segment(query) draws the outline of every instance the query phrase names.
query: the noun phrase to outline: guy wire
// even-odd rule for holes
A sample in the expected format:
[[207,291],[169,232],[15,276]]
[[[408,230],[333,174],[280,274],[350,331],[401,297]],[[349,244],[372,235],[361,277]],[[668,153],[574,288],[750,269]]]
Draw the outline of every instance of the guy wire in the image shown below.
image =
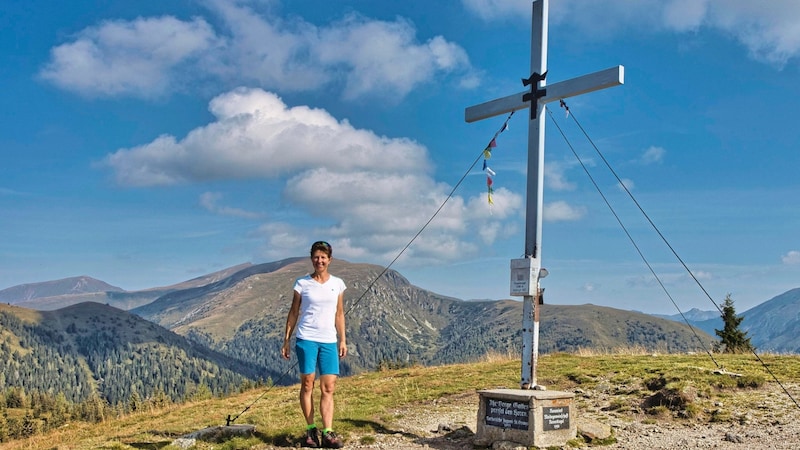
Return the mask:
[[601,197],[636,250],[640,257],[648,268],[653,276],[672,303],[679,312],[684,321],[689,327],[698,342],[706,353],[719,369],[720,366],[714,358],[695,330],[676,303],[664,284],[651,265],[613,207],[576,151],[560,126],[555,120],[552,111],[547,110],[551,119],[559,131],[566,143]]
[[[636,199],[624,183],[610,164],[606,159],[597,146],[588,134],[563,100],[561,102],[561,106],[565,108],[573,120],[609,170],[614,176],[619,184],[625,191],[629,197],[656,232],[665,244],[702,291],[722,315],[723,311],[713,299],[701,283],[691,271],[666,238],[644,210]],[[781,382],[769,367],[761,358],[753,347],[751,346],[751,352],[762,366],[790,399],[800,410],[800,404],[792,395],[788,390]],[[673,300],[673,303],[681,314],[694,333],[694,330],[686,318]],[[552,120],[558,126],[550,111],[548,110]],[[714,362],[719,368],[719,366],[715,360]],[[713,356],[712,358],[709,352],[709,355],[713,361]],[[672,301],[672,297],[668,295]],[[661,284],[660,279],[658,284]]]
[[[454,186],[438,208],[419,230],[399,252],[393,260],[376,276],[372,280],[367,286],[357,300],[350,305],[345,312],[345,317],[357,306],[379,279],[387,272],[429,225],[441,211],[476,165],[484,154],[484,149],[480,153]],[[262,398],[276,385],[292,372],[298,364],[296,360],[295,363],[258,397],[248,405],[238,414],[232,417],[229,415],[226,421],[228,426],[231,424]],[[494,140],[505,129],[507,124],[515,112],[513,110],[507,117],[502,126],[494,135],[490,142]]]

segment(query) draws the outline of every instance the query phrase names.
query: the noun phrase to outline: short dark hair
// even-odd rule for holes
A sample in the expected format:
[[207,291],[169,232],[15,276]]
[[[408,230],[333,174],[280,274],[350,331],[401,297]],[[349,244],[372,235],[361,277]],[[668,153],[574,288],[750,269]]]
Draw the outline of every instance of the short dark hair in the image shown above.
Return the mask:
[[332,246],[328,242],[324,241],[317,241],[312,244],[310,252],[311,257],[317,251],[322,251],[326,253],[329,258],[332,257]]

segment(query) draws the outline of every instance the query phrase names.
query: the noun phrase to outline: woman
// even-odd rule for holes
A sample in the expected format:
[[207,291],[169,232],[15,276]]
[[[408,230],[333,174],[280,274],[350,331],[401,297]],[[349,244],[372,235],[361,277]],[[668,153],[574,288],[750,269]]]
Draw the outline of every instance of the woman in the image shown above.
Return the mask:
[[[296,330],[296,345],[301,385],[299,397],[301,409],[307,423],[307,428],[303,443],[306,447],[342,448],[343,444],[341,438],[332,431],[335,385],[339,372],[339,359],[347,355],[343,301],[343,294],[346,287],[343,280],[330,274],[328,269],[332,256],[332,247],[327,242],[319,241],[311,245],[310,256],[314,269],[313,273],[297,279],[294,285],[293,299],[287,318],[283,345],[281,350],[282,358],[290,359],[290,340]],[[321,438],[315,423],[313,396],[316,369],[320,373],[320,410],[323,428]]]

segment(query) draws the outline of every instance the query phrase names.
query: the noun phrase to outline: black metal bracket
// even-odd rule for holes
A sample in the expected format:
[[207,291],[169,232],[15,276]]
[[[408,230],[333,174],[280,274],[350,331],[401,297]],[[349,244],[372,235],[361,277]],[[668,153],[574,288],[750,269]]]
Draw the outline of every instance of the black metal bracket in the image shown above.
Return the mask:
[[537,88],[538,82],[546,79],[547,71],[542,74],[539,74],[535,72],[527,79],[523,78],[522,81],[523,86],[531,86],[531,92],[524,94],[522,98],[523,102],[530,102],[529,108],[530,110],[530,119],[533,120],[537,118],[538,103],[538,99],[544,97],[546,94],[546,88]]
[[528,78],[526,79],[522,79],[523,86],[527,86],[537,82],[545,80],[547,75],[547,71],[546,70],[543,74],[539,74],[535,72]]

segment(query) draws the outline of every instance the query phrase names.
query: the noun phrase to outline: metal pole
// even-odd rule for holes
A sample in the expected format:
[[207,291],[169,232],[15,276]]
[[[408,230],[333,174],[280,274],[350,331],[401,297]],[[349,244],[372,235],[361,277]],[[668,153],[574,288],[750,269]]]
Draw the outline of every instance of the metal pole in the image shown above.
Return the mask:
[[[525,257],[533,259],[536,264],[534,268],[535,278],[531,289],[535,295],[526,295],[523,299],[523,349],[521,385],[523,389],[537,388],[536,370],[538,362],[539,317],[539,272],[541,261],[541,244],[544,156],[545,123],[543,119],[544,105],[539,99],[539,95],[533,95],[530,101],[531,112],[528,139],[528,168],[526,214]],[[548,26],[547,21],[549,6],[548,0],[538,0],[533,2],[532,9],[531,56],[531,74],[539,74],[541,77],[532,88],[532,92],[541,91],[547,86],[544,77],[547,71],[547,44]]]

